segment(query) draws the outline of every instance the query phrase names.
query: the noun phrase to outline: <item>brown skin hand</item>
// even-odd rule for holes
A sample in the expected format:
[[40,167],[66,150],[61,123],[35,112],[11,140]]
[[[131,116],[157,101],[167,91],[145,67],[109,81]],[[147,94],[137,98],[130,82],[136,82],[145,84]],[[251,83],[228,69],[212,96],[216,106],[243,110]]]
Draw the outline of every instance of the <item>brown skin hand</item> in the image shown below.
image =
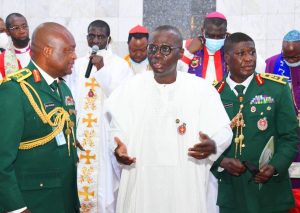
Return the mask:
[[276,170],[275,169],[272,165],[265,165],[264,167],[260,169],[260,171],[255,177],[255,182],[260,183],[264,183],[268,181],[274,174]]
[[195,144],[194,146],[188,149],[188,155],[197,159],[204,159],[208,157],[212,154],[215,154],[216,152],[216,146],[214,141],[210,139],[207,135],[201,132],[199,132],[199,137],[200,143]]
[[118,162],[125,165],[130,165],[136,162],[136,158],[134,157],[130,157],[127,152],[127,148],[125,144],[117,137],[114,138],[114,139],[117,145],[117,148],[115,150],[115,156]]
[[239,176],[246,171],[246,168],[239,159],[232,158],[228,158],[226,157],[221,161],[220,166],[223,168],[230,174],[234,176]]

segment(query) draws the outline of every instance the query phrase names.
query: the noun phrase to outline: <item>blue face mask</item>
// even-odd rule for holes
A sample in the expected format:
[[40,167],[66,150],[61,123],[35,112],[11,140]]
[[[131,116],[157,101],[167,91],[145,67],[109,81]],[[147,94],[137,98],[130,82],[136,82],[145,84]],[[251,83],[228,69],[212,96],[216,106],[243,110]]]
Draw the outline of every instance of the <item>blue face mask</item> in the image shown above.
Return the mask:
[[216,39],[204,38],[206,39],[205,44],[205,45],[210,52],[214,53],[219,50],[224,46],[224,43],[225,39]]
[[300,66],[300,61],[294,63],[290,63],[285,60],[284,60],[286,64],[290,67],[296,67]]

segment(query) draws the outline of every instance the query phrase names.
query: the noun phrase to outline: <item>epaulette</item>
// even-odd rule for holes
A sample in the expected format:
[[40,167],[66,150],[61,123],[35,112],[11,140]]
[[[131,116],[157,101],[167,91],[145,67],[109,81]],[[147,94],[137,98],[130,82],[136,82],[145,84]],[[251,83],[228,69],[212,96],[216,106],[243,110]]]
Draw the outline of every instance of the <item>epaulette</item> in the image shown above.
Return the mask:
[[278,82],[276,83],[287,84],[287,81],[288,77],[274,74],[268,73],[260,73],[259,76],[260,74],[261,78],[267,79],[273,81]]
[[20,82],[32,75],[32,73],[29,69],[25,68],[21,69],[13,73],[7,75],[7,80],[12,80],[18,82]]
[[264,84],[264,80],[262,78],[260,74],[256,74],[255,77],[255,79],[258,85],[260,86]]

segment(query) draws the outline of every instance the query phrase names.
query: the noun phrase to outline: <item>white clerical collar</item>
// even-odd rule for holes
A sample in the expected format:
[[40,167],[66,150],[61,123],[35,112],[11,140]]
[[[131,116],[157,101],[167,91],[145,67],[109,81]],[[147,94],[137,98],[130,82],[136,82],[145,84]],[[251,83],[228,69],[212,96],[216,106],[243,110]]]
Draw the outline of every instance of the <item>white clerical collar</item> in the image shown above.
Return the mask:
[[237,91],[234,89],[236,85],[241,85],[245,86],[245,88],[243,92],[245,94],[248,87],[252,80],[254,76],[254,73],[248,77],[245,81],[241,83],[237,83],[230,78],[231,75],[229,71],[227,78],[226,77],[226,82],[227,82],[231,90],[237,95]]
[[52,81],[58,80],[58,78],[54,78],[51,76],[40,67],[32,60],[31,60],[33,64],[37,67],[40,73],[47,83],[49,85],[50,85],[54,82]]
[[26,47],[22,48],[18,48],[14,46],[15,53],[18,54],[26,53],[26,52],[30,51],[30,45],[28,42],[28,45]]

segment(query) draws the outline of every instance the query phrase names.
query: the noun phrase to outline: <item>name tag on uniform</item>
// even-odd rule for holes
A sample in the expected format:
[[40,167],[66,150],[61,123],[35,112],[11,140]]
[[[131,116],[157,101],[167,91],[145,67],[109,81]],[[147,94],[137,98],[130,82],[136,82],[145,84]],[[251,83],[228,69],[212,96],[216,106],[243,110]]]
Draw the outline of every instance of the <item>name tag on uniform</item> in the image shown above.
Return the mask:
[[55,138],[58,146],[60,146],[66,144],[66,140],[64,135],[62,130]]

